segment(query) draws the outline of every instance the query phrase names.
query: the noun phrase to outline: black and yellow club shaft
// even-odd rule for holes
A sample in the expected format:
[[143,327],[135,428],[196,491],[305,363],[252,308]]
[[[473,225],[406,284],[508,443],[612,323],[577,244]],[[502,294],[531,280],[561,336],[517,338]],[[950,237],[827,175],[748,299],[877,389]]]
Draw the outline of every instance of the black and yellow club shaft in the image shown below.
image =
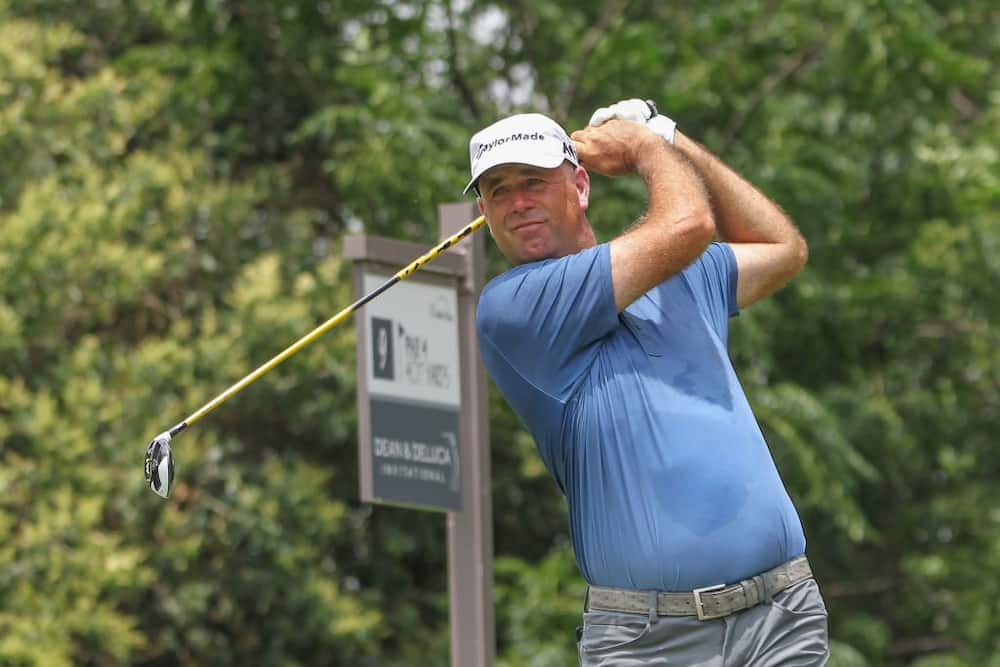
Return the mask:
[[381,285],[324,322],[252,372],[237,382],[170,429],[156,437],[147,448],[146,463],[146,478],[154,492],[164,497],[168,496],[173,480],[173,462],[170,446],[171,438],[193,424],[252,383],[325,333],[345,320],[360,308],[400,281],[406,279],[423,266],[485,224],[485,216],[480,216],[453,235],[443,241],[399,271]]
[[173,436],[196,422],[233,396],[284,361],[348,318],[357,310],[400,281],[409,277],[423,266],[479,228],[485,223],[485,216],[480,216],[455,234],[446,239],[399,271],[377,288],[362,297],[333,316],[252,372],[214,398],[171,429],[169,433]]

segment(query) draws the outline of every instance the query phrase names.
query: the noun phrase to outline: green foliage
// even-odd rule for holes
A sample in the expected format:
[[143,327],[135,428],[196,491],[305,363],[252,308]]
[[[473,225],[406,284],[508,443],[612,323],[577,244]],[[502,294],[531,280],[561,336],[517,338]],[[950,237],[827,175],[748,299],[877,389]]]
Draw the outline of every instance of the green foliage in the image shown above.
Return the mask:
[[831,640],[830,645],[830,654],[829,667],[867,667],[870,663],[864,658],[863,654],[849,644],[843,643],[836,640]]
[[513,556],[499,558],[495,565],[496,603],[499,614],[498,625],[502,633],[498,638],[499,643],[510,647],[497,663],[501,666],[550,667],[572,664],[576,657],[574,629],[579,624],[586,586],[578,577],[571,547],[567,542],[555,546],[544,558],[531,564]]
[[[146,490],[139,471],[146,442],[351,301],[349,270],[339,259],[343,233],[361,230],[429,243],[436,238],[435,205],[457,199],[467,172],[467,137],[478,127],[511,110],[546,110],[574,130],[599,106],[633,95],[656,98],[664,112],[775,198],[795,219],[810,243],[810,265],[788,288],[733,320],[732,355],[808,533],[810,554],[831,611],[832,666],[999,665],[1000,508],[994,438],[1000,418],[1000,348],[995,285],[1000,278],[999,25],[990,3],[858,0],[807,2],[390,2],[271,0],[253,2],[0,0],[0,535],[0,665],[442,665],[448,654],[446,557],[442,516],[359,504],[357,484],[354,339],[350,325],[330,333],[177,439],[179,487],[166,504]],[[583,587],[567,544],[565,507],[522,426],[494,391],[492,405],[498,665],[571,665]],[[591,219],[601,239],[611,238],[644,209],[644,188],[636,179],[595,179]],[[504,264],[491,247],[491,273]]]

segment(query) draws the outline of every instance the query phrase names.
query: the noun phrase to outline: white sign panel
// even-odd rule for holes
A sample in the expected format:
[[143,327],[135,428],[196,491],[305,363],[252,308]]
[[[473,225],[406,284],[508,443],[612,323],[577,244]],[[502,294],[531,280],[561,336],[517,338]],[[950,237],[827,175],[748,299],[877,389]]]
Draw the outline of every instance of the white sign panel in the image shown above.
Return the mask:
[[[458,408],[461,404],[456,288],[401,281],[364,307],[365,335],[369,344],[368,391],[372,395],[430,403]],[[363,289],[366,294],[374,290],[392,276],[365,272]]]

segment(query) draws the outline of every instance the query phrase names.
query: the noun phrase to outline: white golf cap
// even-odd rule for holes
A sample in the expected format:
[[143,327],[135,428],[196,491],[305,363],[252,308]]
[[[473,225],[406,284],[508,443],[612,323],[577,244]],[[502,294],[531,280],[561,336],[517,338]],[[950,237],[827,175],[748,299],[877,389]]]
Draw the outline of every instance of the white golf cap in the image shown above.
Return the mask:
[[470,141],[471,180],[462,193],[467,193],[487,170],[502,164],[525,164],[545,168],[555,168],[566,159],[578,167],[579,162],[573,142],[560,125],[545,115],[534,113],[527,113],[507,117],[477,132]]

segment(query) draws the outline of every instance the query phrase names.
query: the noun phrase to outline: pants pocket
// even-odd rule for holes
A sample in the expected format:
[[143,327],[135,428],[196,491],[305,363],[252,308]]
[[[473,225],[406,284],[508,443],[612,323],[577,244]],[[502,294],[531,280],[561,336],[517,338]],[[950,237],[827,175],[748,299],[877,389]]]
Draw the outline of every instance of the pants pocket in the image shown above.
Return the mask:
[[778,664],[789,667],[817,667],[828,664],[829,654],[828,613],[817,583],[811,579],[795,585],[775,595],[772,601],[771,609],[763,619],[760,629],[760,658],[747,663],[750,665],[773,665]]
[[787,613],[799,616],[827,616],[827,610],[815,579],[807,579],[775,595],[772,599],[773,606]]
[[601,654],[631,645],[639,640],[649,632],[649,622],[646,616],[616,614],[598,611],[589,611],[584,614],[584,623],[582,630],[578,632],[579,640],[579,647],[582,654]]

